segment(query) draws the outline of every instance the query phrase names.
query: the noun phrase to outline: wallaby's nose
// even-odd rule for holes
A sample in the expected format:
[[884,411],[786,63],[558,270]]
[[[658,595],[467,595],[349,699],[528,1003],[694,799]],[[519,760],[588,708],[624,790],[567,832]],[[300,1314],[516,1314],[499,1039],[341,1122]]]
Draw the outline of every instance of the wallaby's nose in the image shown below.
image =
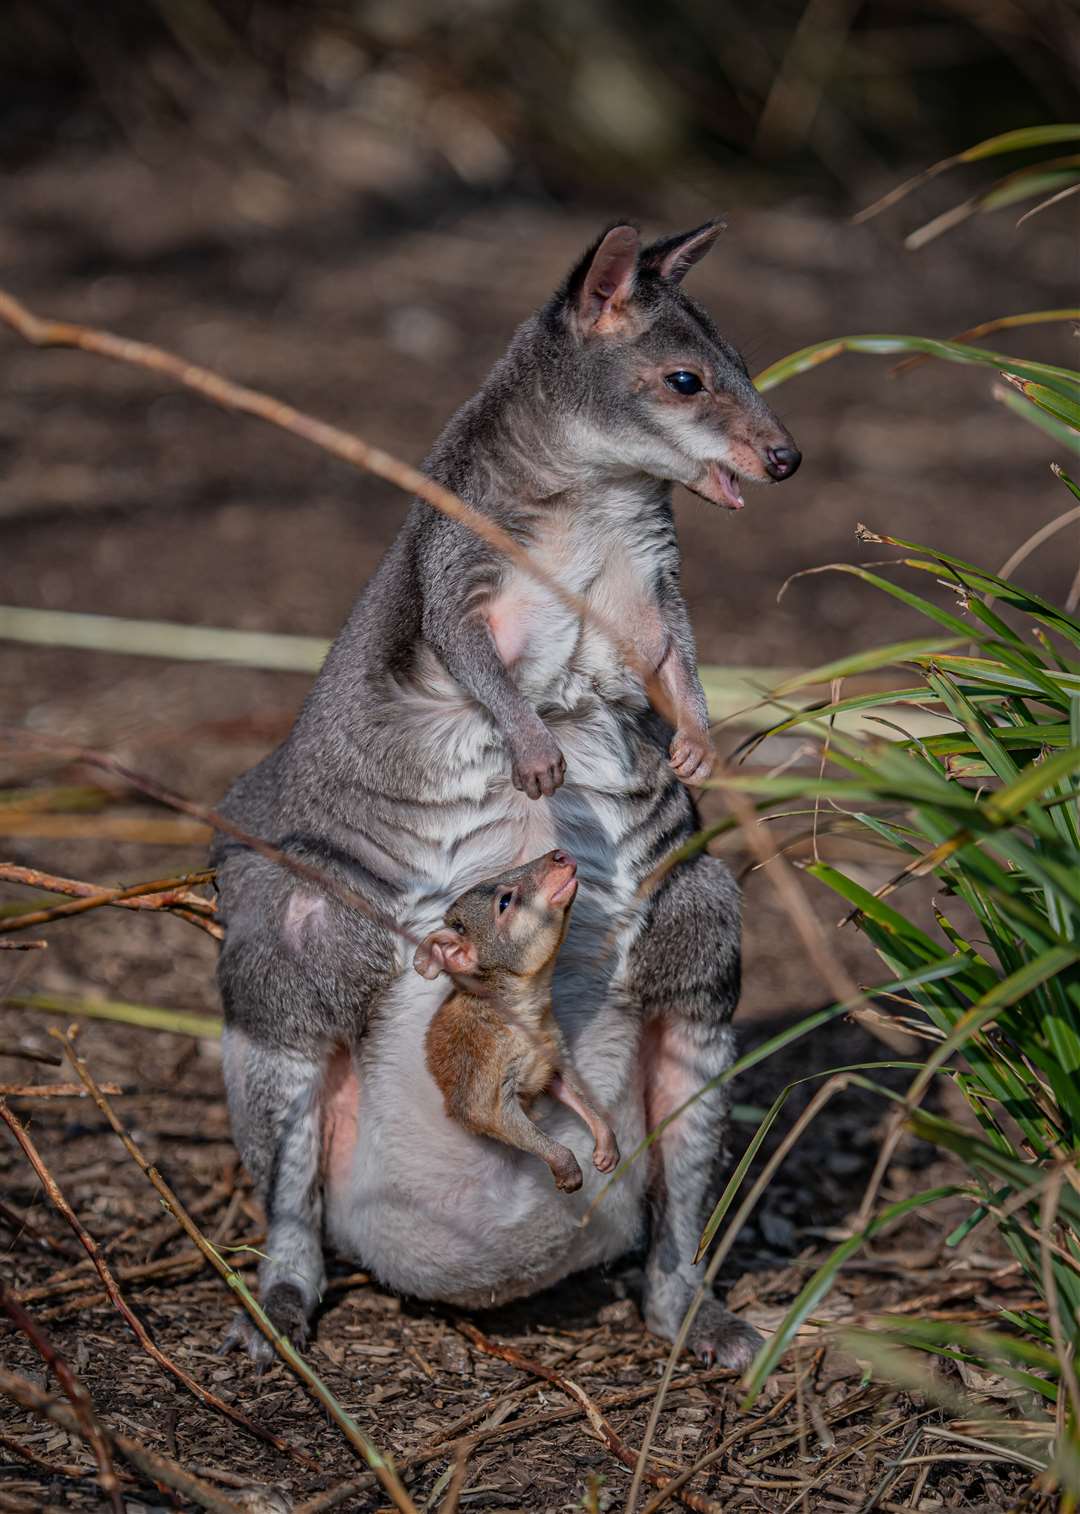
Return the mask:
[[559,866],[566,865],[576,866],[575,859],[567,852],[561,849],[556,849],[551,854],[551,860],[554,864]]
[[774,480],[780,481],[793,475],[801,463],[801,453],[793,446],[785,446],[777,448],[767,448],[766,453],[766,470]]

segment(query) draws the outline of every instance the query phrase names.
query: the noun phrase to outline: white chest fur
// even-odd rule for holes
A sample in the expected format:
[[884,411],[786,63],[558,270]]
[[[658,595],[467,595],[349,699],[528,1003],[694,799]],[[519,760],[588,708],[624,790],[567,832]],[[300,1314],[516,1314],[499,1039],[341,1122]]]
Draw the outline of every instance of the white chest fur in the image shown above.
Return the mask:
[[[611,485],[585,509],[578,503],[553,505],[536,511],[529,551],[538,565],[591,606],[603,620],[633,641],[640,656],[655,667],[667,647],[657,599],[657,580],[667,536],[653,491]],[[523,692],[533,699],[571,701],[582,681],[613,695],[634,690],[637,680],[626,669],[612,639],[597,625],[584,620],[538,580],[512,569],[488,608],[488,621],[501,657]]]

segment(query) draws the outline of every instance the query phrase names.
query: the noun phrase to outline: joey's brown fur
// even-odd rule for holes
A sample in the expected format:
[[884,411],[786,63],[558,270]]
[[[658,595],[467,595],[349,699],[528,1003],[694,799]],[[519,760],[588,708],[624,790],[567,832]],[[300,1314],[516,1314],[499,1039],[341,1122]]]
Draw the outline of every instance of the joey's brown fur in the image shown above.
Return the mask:
[[551,976],[577,890],[577,863],[558,849],[469,890],[448,908],[445,926],[429,935],[417,949],[413,966],[429,980],[444,971],[467,978],[469,987],[458,984],[431,1021],[425,1041],[427,1066],[444,1097],[447,1115],[468,1130],[538,1156],[549,1165],[558,1188],[571,1193],[582,1187],[582,1172],[573,1152],[534,1124],[526,1110],[545,1091],[579,1115],[594,1138],[593,1163],[600,1172],[610,1172],[619,1160],[618,1144],[608,1122],[596,1110],[570,1066],[568,1051],[551,1006]]

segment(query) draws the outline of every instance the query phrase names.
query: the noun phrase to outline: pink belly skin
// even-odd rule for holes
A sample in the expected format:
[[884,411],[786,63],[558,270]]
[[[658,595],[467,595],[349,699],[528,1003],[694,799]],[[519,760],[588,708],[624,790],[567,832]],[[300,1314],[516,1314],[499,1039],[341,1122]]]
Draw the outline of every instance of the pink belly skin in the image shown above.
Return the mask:
[[325,1078],[323,1104],[323,1168],[327,1185],[334,1188],[347,1188],[350,1180],[358,1129],[359,1087],[351,1056],[345,1048],[337,1048],[331,1056]]
[[496,599],[489,607],[487,613],[488,626],[500,658],[506,667],[512,667],[525,649],[529,633],[528,605],[523,607],[505,594]]
[[[693,1049],[671,1023],[653,1019],[645,1028],[642,1040],[642,1063],[646,1093],[646,1126],[650,1131],[676,1110],[700,1086],[701,1077],[695,1074]],[[677,1140],[680,1134],[680,1123],[677,1119],[663,1137],[666,1141]],[[657,1161],[660,1142],[655,1142],[650,1153],[654,1165]]]

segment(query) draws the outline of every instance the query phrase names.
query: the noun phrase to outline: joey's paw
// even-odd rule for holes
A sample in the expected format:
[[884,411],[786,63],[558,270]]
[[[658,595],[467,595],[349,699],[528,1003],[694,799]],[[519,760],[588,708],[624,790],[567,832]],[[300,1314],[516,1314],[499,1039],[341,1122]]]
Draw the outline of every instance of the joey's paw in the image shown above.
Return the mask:
[[[300,1350],[306,1345],[309,1335],[308,1321],[300,1290],[291,1284],[279,1283],[273,1285],[261,1302],[264,1310],[275,1329]],[[242,1350],[253,1360],[260,1374],[272,1364],[278,1354],[247,1313],[241,1310],[233,1319],[219,1348],[219,1354],[226,1354],[235,1350]]]
[[565,758],[545,727],[541,726],[539,732],[514,746],[512,753],[512,781],[515,787],[532,799],[551,796],[562,784],[565,777]]
[[551,1167],[556,1186],[561,1191],[569,1193],[575,1192],[581,1188],[583,1179],[581,1169],[577,1161],[568,1150],[565,1159],[557,1159],[552,1162]]
[[749,1366],[763,1343],[763,1338],[753,1326],[737,1317],[714,1299],[705,1299],[699,1309],[688,1337],[688,1347],[705,1365],[727,1367],[741,1372]]
[[614,1134],[608,1129],[596,1144],[593,1154],[593,1162],[596,1169],[602,1173],[612,1172],[618,1164],[620,1157],[619,1149]]
[[715,760],[715,754],[706,731],[699,729],[687,730],[679,729],[673,738],[670,749],[670,765],[675,774],[687,784],[704,782],[710,776]]

